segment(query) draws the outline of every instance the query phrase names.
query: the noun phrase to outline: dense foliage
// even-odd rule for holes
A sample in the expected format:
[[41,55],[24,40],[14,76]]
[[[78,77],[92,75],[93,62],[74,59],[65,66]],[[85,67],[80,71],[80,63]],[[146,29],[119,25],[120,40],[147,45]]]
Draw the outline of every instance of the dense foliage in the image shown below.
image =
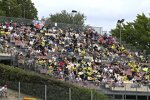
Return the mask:
[[134,46],[138,49],[140,49],[142,51],[146,50],[147,53],[150,53],[150,18],[146,17],[145,14],[140,15],[138,14],[136,19],[132,22],[127,22],[125,25],[123,22],[122,26],[118,24],[117,24],[116,28],[112,30],[112,35],[117,37],[118,39],[120,36],[120,27],[121,29],[121,36],[122,40],[126,42],[127,43],[132,44],[132,46]]
[[65,10],[64,10],[59,13],[54,14],[50,14],[49,20],[52,22],[65,23],[70,24],[83,25],[85,20],[85,18],[84,14],[82,14],[79,12],[73,13],[69,13]]
[[[90,95],[91,93],[90,89],[88,89],[77,87],[67,83],[51,79],[47,76],[39,74],[25,70],[17,68],[13,68],[15,67],[0,64],[0,85],[3,85],[4,83],[8,84],[8,88],[9,88],[13,89],[18,90],[18,83],[20,80],[21,88],[21,92],[26,94],[35,96],[40,98],[44,98],[44,91],[45,83],[47,86],[47,100],[69,100],[69,88],[71,88],[71,90],[72,100],[90,100]],[[106,96],[105,96],[94,90],[93,91],[94,99],[92,100],[105,100],[107,99]]]
[[37,17],[37,10],[31,0],[0,0],[0,16],[15,17],[20,17],[29,19],[33,19],[33,18]]

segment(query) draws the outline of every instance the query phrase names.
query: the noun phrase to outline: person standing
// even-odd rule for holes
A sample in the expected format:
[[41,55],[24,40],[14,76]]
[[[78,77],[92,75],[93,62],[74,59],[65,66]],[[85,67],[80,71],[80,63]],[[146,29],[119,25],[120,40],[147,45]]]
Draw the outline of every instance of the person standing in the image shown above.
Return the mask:
[[1,93],[2,91],[2,96],[5,97],[7,97],[7,85],[5,85],[1,88],[0,89]]

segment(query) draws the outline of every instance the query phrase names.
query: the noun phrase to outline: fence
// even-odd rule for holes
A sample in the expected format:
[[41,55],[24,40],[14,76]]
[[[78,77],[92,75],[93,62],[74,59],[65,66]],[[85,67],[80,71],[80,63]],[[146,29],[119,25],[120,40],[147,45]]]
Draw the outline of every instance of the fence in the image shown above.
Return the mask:
[[28,19],[20,18],[10,17],[0,16],[0,22],[4,23],[7,22],[13,22],[27,24],[31,24],[33,20],[32,19]]
[[73,28],[76,29],[84,30],[84,26],[82,25],[78,25],[72,24],[62,23],[52,22],[48,20],[45,22],[46,27],[47,26],[52,27],[57,27],[63,29]]
[[[48,20],[45,21],[45,26],[52,27],[57,27],[63,29],[74,28],[72,29],[79,30],[85,30],[86,29],[85,25],[80,25],[72,24],[62,23],[52,22]],[[19,24],[20,23],[26,24],[30,25],[33,21],[32,19],[19,18],[11,17],[0,16],[0,22],[4,23],[7,22],[15,22]],[[100,34],[102,34],[102,27],[93,27],[92,28],[96,30],[94,31],[96,31]]]
[[[99,100],[95,98],[95,92],[92,92],[95,90],[91,90],[89,94],[89,91],[85,91],[85,95],[81,95],[76,91],[79,91],[75,88],[68,87],[70,88],[62,87],[53,87],[52,85],[38,84],[29,83],[21,82],[17,82],[7,81],[0,79],[0,86],[2,86],[6,84],[7,84],[8,88],[8,97],[6,98],[13,98],[10,100],[24,100],[22,99],[26,97],[31,98],[36,98],[38,100],[83,100],[83,98],[86,98],[86,100]],[[1,95],[0,99],[4,99],[6,97],[2,97]]]

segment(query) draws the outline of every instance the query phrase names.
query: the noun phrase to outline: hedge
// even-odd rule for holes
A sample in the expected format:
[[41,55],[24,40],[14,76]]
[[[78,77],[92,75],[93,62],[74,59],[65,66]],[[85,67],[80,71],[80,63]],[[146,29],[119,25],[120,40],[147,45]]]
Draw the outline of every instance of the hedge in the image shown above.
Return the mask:
[[[72,100],[91,100],[91,90],[86,88],[79,87],[69,84],[65,82],[60,81],[53,79],[51,79],[47,76],[43,75],[27,70],[25,70],[15,67],[2,64],[0,64],[0,85],[8,84],[8,88],[15,90],[18,90],[18,82],[20,82],[21,86],[20,84],[21,89],[21,93],[25,93],[25,94],[34,96],[39,98],[44,99],[45,87],[46,84],[47,86],[47,100],[69,100],[69,88],[71,88],[71,92]],[[99,92],[95,91],[97,90],[92,90],[93,96],[93,100],[107,100],[107,97]]]

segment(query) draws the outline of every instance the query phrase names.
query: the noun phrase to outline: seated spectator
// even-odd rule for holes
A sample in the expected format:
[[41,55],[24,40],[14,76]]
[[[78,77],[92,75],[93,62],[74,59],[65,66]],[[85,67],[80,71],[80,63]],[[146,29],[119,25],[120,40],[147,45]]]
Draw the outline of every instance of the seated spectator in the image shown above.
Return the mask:
[[[147,84],[150,79],[149,72],[149,66],[144,66],[140,64],[146,58],[140,54],[136,54],[128,50],[122,45],[116,41],[116,40],[113,36],[109,36],[106,34],[102,35],[98,35],[94,30],[90,28],[85,30],[85,32],[78,31],[74,31],[71,28],[62,30],[63,29],[53,27],[52,29],[51,27],[40,29],[38,25],[37,28],[31,28],[31,26],[27,26],[21,25],[16,28],[11,26],[7,31],[11,34],[6,34],[5,30],[7,25],[3,25],[0,27],[2,28],[0,36],[0,52],[4,52],[6,53],[11,52],[15,57],[16,63],[20,66],[27,65],[24,67],[34,69],[34,71],[41,72],[45,72],[51,76],[57,77],[58,79],[65,80],[73,80],[78,83],[83,82],[90,81],[90,83],[95,82],[101,82],[105,84],[109,83],[110,81],[114,82],[114,86],[123,86],[123,83],[127,82],[140,81]],[[14,48],[9,47],[9,44],[15,44]],[[50,61],[51,62],[47,62],[47,60]],[[23,53],[18,53],[18,52],[22,52]],[[22,49],[20,50],[18,51],[18,49]],[[136,59],[140,59],[137,61]]]

